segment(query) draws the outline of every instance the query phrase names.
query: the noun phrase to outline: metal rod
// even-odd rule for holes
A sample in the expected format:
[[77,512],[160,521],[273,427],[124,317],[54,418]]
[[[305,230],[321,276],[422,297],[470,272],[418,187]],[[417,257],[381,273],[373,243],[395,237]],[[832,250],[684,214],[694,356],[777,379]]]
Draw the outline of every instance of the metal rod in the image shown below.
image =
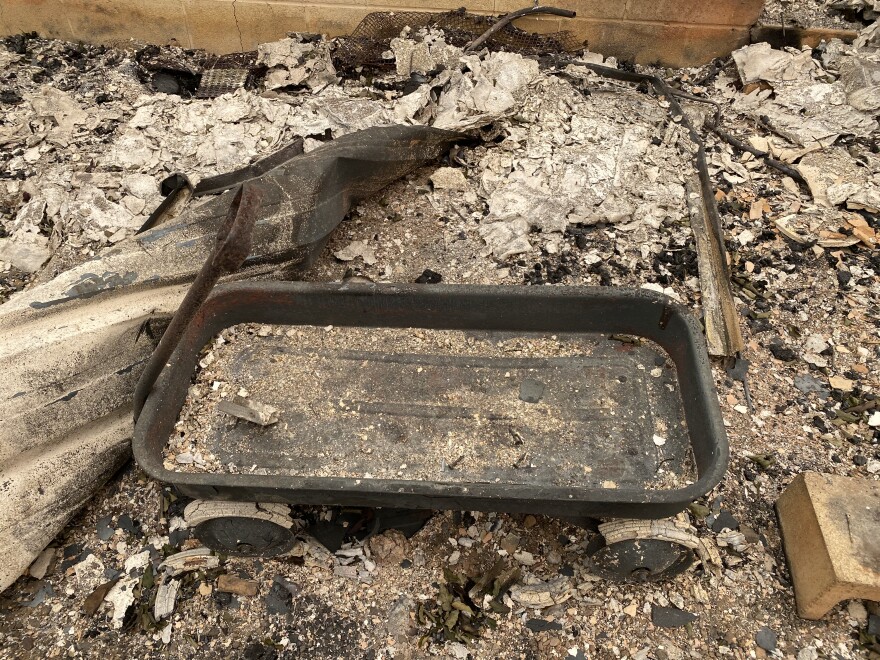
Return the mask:
[[493,35],[504,28],[508,24],[517,19],[527,15],[544,14],[554,15],[569,18],[574,18],[577,12],[553,7],[544,7],[536,5],[508,13],[500,18],[487,30],[483,34],[472,41],[464,48],[465,52],[475,50],[481,46]]

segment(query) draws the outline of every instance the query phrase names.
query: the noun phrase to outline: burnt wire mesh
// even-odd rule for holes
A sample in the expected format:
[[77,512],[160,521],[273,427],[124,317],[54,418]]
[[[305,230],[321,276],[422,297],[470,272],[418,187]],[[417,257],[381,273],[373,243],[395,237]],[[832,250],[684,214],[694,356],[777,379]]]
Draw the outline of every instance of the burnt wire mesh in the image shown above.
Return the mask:
[[[424,28],[443,30],[447,43],[463,48],[487,31],[499,18],[472,14],[460,9],[443,13],[419,12],[376,12],[368,14],[349,36],[342,40],[334,55],[338,67],[348,69],[360,66],[387,67],[393,65],[393,60],[382,59],[382,53],[390,49],[391,40],[400,36],[402,31],[408,27],[414,32]],[[508,24],[490,37],[483,45],[491,50],[503,50],[528,55],[538,55],[576,52],[585,45],[569,32],[564,31],[548,34],[538,34],[525,31]]]
[[249,69],[241,69],[229,68],[225,69],[215,68],[205,70],[202,74],[199,86],[195,95],[196,98],[214,98],[226,93],[233,92],[238,89],[245,87],[250,73]]

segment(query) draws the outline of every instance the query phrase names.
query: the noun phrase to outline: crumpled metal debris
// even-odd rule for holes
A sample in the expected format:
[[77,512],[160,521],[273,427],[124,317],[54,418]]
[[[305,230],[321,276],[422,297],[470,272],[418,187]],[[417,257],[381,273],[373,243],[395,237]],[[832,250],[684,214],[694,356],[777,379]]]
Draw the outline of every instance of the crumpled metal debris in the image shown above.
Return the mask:
[[258,45],[257,64],[269,68],[263,83],[266,89],[273,90],[285,87],[306,86],[312,90],[338,82],[335,68],[330,57],[330,48],[328,42],[305,42],[298,39],[289,38]]
[[876,113],[880,108],[880,61],[864,57],[854,56],[841,60],[840,69],[841,80],[847,95],[847,102],[859,111],[870,113]]
[[[8,367],[0,391],[0,416],[4,421],[0,435],[0,489],[5,505],[0,513],[0,589],[9,586],[61,529],[69,518],[128,457],[131,429],[131,396],[136,382],[166,323],[211,249],[220,222],[226,215],[233,194],[226,193],[192,205],[180,218],[125,240],[95,259],[63,273],[43,285],[21,293],[0,307],[0,356]],[[255,228],[253,250],[237,279],[308,264],[353,204],[441,155],[463,135],[421,126],[389,126],[347,135],[302,155],[252,181],[263,190],[262,215]]]
[[766,43],[748,45],[732,54],[741,79],[745,85],[761,82],[765,85],[757,85],[748,93],[737,97],[732,105],[735,110],[772,124],[776,131],[785,135],[788,140],[808,151],[831,146],[841,135],[868,136],[879,126],[874,117],[849,104],[844,82],[829,75],[812,56],[811,50],[798,51],[794,49],[774,50]]

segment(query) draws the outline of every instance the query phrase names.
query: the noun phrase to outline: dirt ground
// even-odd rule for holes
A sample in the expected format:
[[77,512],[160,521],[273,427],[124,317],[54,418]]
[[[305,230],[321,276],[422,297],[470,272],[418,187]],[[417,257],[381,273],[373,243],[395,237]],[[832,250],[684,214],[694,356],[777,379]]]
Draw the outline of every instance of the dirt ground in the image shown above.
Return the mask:
[[[815,237],[851,236],[862,220],[870,231],[880,231],[876,212],[839,205],[830,209],[816,204],[812,191],[706,132],[710,169],[722,218],[745,346],[741,361],[713,359],[713,373],[730,446],[730,467],[720,484],[683,514],[700,536],[718,544],[722,565],[696,563],[682,575],[661,583],[618,583],[598,578],[585,560],[596,532],[589,523],[535,515],[439,511],[408,540],[393,534],[350,542],[334,555],[304,534],[329,518],[326,510],[305,506],[291,511],[296,530],[305,532],[287,554],[278,558],[212,557],[169,579],[159,575],[164,559],[201,546],[182,519],[187,500],[129,463],[54,540],[43,577],[24,576],[0,596],[0,657],[270,658],[621,658],[667,660],[690,658],[878,658],[878,603],[846,602],[817,622],[799,619],[774,508],[776,499],[796,475],[806,470],[880,480],[880,429],[872,422],[880,380],[880,249],[866,241],[823,248]],[[480,221],[493,211],[481,183],[491,177],[496,146],[490,140],[413,174],[355,207],[303,280],[336,282],[354,274],[374,281],[414,282],[429,269],[450,284],[644,286],[667,291],[698,314],[702,303],[693,240],[677,192],[666,189],[657,222],[583,219],[556,232],[532,226],[527,235],[531,249],[505,257],[490,255]],[[11,106],[40,82],[66,80],[83,104],[144,93],[124,53],[34,40],[21,59],[0,73],[0,92]],[[517,143],[502,146],[513,160],[523,159],[529,117],[544,117],[560,135],[578,134],[571,118],[621,108],[643,118],[655,116],[612,85],[623,101],[608,102],[604,82],[585,95],[575,84],[551,79],[536,102],[494,128],[500,136],[516,134]],[[506,569],[519,569],[517,582],[497,595],[497,612],[477,602],[479,624],[468,642],[444,639],[430,618],[451,616],[442,594],[459,580],[470,586],[500,561]],[[722,68],[664,72],[671,85],[724,103],[726,129],[743,140],[774,135],[734,102],[745,94],[731,63]],[[866,138],[841,137],[833,147],[872,173],[879,171],[875,128]],[[136,110],[128,106],[81,138],[95,154],[116,137]],[[6,181],[27,181],[36,169],[23,144],[0,157]],[[109,243],[111,231],[59,249],[75,261]],[[463,170],[465,187],[446,191],[431,181],[440,165]],[[18,187],[0,199],[0,220],[9,225],[26,200]],[[633,171],[683,167],[679,156],[651,152]],[[157,593],[173,581],[178,589],[171,613],[155,617]],[[811,20],[820,15],[836,26],[821,2],[784,3]],[[33,276],[8,268],[0,281],[8,294],[24,286]],[[799,232],[816,236],[802,243],[778,228],[781,217]],[[243,579],[248,595],[226,591],[226,575]],[[373,252],[350,258],[344,251],[354,243]],[[64,169],[70,152],[60,149],[51,156]],[[528,598],[529,587],[543,595],[540,607]],[[695,102],[686,109],[697,118],[706,110]],[[555,111],[555,102],[583,105]]]

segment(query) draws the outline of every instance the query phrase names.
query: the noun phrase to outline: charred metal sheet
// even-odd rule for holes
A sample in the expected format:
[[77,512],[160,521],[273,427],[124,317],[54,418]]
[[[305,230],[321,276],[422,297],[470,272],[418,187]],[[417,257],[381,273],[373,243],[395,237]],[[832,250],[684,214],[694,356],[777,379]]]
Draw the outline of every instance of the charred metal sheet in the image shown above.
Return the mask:
[[[52,281],[17,295],[0,308],[0,360],[5,368],[0,388],[0,496],[5,506],[0,509],[0,590],[13,582],[86,500],[94,494],[125,458],[132,430],[131,407],[134,387],[163,329],[215,245],[218,229],[228,216],[234,196],[231,192],[192,204],[179,217],[121,242],[97,258],[56,276]],[[261,211],[253,233],[253,245],[241,270],[227,278],[244,279],[307,265],[355,203],[442,155],[462,135],[420,126],[393,126],[352,133],[293,159],[251,182],[262,194]]]
[[302,154],[304,143],[303,138],[297,138],[288,145],[268,157],[259,160],[243,168],[230,172],[203,179],[197,184],[193,192],[195,198],[203,195],[220,193],[246,181],[262,175],[286,163],[291,159]]

